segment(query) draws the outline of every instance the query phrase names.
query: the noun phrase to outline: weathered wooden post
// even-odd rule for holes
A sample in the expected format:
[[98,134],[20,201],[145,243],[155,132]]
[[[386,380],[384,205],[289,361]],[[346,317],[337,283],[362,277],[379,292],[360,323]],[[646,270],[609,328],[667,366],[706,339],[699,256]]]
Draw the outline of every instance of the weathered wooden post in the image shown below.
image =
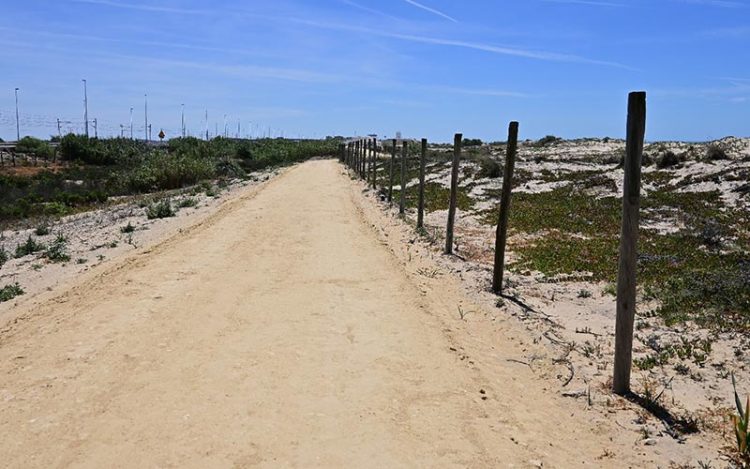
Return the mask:
[[459,166],[461,155],[461,150],[462,134],[456,133],[454,139],[454,154],[452,168],[451,178],[450,199],[446,235],[446,241],[445,254],[453,254],[453,244],[455,216],[457,201],[458,179]]
[[400,195],[399,212],[401,215],[405,215],[406,195],[406,188],[407,152],[408,149],[407,140],[402,140],[401,170],[400,181],[401,190],[400,191]]
[[358,140],[356,144],[356,164],[355,173],[358,177],[361,173],[360,169],[361,167],[361,142]]
[[364,139],[359,141],[359,146],[361,154],[359,173],[360,177],[366,180],[365,173],[367,166],[367,150]]
[[355,149],[354,147],[355,155],[355,168],[354,166],[355,175],[359,175],[360,169],[360,148],[359,150],[360,144],[358,139],[355,143]]
[[377,190],[377,153],[378,147],[377,142],[377,138],[373,138],[372,141],[372,186],[373,190]]
[[518,130],[519,126],[518,122],[511,122],[509,126],[507,146],[506,147],[506,158],[498,224],[496,232],[495,254],[492,290],[496,293],[501,293],[503,286],[504,266],[507,237],[507,228],[509,216],[511,197],[511,193],[513,182],[513,176],[517,146]]
[[339,159],[341,163],[345,163],[346,156],[345,153],[345,144],[341,143],[340,145],[339,143]]
[[417,229],[421,229],[424,228],[424,203],[425,181],[426,158],[427,146],[427,139],[422,138],[421,143],[420,166],[419,175],[418,204],[417,225]]
[[619,270],[617,288],[617,307],[613,391],[618,394],[623,395],[630,393],[630,378],[632,363],[633,330],[636,307],[637,241],[638,235],[642,156],[644,143],[646,120],[646,92],[634,92],[629,94],[628,107],[626,152],[624,166],[624,185],[622,219],[622,227],[619,254]]
[[388,202],[392,204],[392,197],[394,181],[394,170],[395,160],[397,148],[397,140],[392,138],[392,150],[390,162],[390,166],[388,198]]
[[352,149],[352,169],[355,173],[356,175],[357,167],[357,145],[356,141],[351,143]]
[[363,178],[367,186],[369,182],[369,170],[370,166],[369,161],[370,156],[369,153],[369,139],[363,139]]

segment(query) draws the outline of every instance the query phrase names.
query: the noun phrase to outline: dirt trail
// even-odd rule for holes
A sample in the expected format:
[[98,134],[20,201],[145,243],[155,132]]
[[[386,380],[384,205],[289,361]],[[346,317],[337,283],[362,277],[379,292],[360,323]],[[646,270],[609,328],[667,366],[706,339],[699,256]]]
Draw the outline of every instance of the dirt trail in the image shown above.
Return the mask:
[[[454,316],[458,301],[448,280],[423,293],[363,220],[352,184],[334,161],[312,161],[285,173],[256,194],[250,192],[224,206],[217,214],[182,235],[91,276],[57,296],[22,311],[0,334],[0,460],[3,467],[326,467],[519,467],[642,466],[644,460],[620,441],[614,424],[597,424],[577,405],[544,391],[540,382],[525,366],[503,361],[496,367],[468,365],[456,351],[445,318]],[[513,356],[515,346],[499,344],[495,354]],[[612,448],[618,456],[598,458]]]

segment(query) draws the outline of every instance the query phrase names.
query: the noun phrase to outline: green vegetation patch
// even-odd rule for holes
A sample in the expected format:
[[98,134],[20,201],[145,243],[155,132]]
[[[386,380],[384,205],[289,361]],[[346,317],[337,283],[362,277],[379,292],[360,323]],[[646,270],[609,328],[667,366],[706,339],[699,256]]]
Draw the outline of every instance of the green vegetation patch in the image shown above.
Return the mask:
[[[677,218],[686,227],[675,233],[661,234],[655,230],[641,229],[639,237],[638,281],[649,295],[659,300],[660,306],[649,314],[658,315],[669,325],[690,321],[712,330],[750,332],[750,216],[745,212],[724,208],[719,192],[683,193],[668,185],[660,190],[653,191],[642,199],[642,219],[659,218],[666,214]],[[594,281],[615,282],[617,274],[622,199],[614,197],[596,198],[584,192],[589,183],[579,183],[597,176],[598,172],[582,172],[571,178],[571,184],[548,192],[532,194],[514,193],[509,226],[516,234],[510,241],[516,245],[517,262],[512,266],[515,270],[530,269],[550,276],[580,272],[590,272]],[[496,207],[482,214],[481,222],[495,225],[498,211]],[[657,172],[653,179],[658,184],[668,180],[664,172]],[[523,232],[534,236],[530,242],[525,242]]]
[[[442,210],[448,210],[450,201],[450,189],[445,187],[441,184],[434,182],[429,182],[425,184],[425,212],[432,212]],[[464,211],[472,210],[474,203],[465,188],[459,187],[457,193],[457,209]],[[407,187],[406,198],[406,204],[407,208],[416,208],[418,203],[418,185]],[[400,200],[400,190],[394,188],[393,195],[393,199],[396,203]]]
[[9,301],[16,297],[24,294],[24,290],[20,287],[18,283],[7,285],[0,289],[0,303],[3,302]]

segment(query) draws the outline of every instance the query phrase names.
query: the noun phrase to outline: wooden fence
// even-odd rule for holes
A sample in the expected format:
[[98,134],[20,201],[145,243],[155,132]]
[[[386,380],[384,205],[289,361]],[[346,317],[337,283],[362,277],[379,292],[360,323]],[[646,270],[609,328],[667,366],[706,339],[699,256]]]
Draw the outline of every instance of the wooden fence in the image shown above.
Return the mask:
[[[616,394],[626,395],[630,393],[630,378],[632,363],[633,330],[636,305],[636,271],[642,156],[645,133],[646,111],[646,92],[634,92],[629,95],[628,106],[626,154],[624,168],[624,185],[616,309],[616,327],[613,390]],[[503,182],[495,242],[495,253],[492,283],[492,291],[502,296],[505,264],[505,256],[519,128],[519,122],[511,122],[509,126],[505,159]],[[378,155],[381,149],[376,138],[354,138],[340,146],[340,161],[377,191],[377,175]],[[399,214],[405,215],[408,140],[399,142],[394,138],[391,142],[391,154],[387,164],[388,187],[381,188],[389,204],[393,204],[393,190],[396,165],[400,164],[400,186]],[[457,133],[454,137],[449,203],[444,252],[452,256],[454,248],[454,230],[457,204],[459,172],[462,154],[462,134]],[[418,183],[417,230],[424,230],[424,201],[427,140],[422,138],[421,146]],[[401,149],[400,161],[396,162],[399,145]]]

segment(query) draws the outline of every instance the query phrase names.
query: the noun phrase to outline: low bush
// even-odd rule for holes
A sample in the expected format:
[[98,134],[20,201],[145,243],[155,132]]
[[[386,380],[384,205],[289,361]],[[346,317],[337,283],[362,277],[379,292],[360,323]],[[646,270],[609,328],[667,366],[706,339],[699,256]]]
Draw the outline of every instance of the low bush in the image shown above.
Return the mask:
[[44,244],[37,242],[30,234],[27,239],[23,244],[17,245],[15,252],[15,257],[19,258],[39,252],[45,250],[46,246]]
[[724,160],[729,158],[725,150],[721,147],[715,144],[712,144],[707,147],[706,154],[706,159],[709,161]]
[[684,160],[670,150],[666,150],[659,153],[656,158],[656,164],[657,168],[662,169],[675,166],[681,163]]
[[24,290],[20,287],[18,283],[7,285],[0,289],[0,303],[3,302],[9,301],[16,297],[24,294]]
[[480,171],[479,169],[478,176],[482,178],[498,178],[502,176],[502,166],[498,163],[496,159],[492,157],[483,157],[479,159]]
[[46,250],[44,256],[53,263],[68,262],[71,258],[67,251],[67,240],[62,234],[58,234],[56,239]]
[[175,216],[176,212],[172,209],[171,202],[169,199],[164,199],[156,203],[150,205],[146,210],[146,214],[148,219],[159,219],[171,217]]
[[20,153],[29,154],[42,158],[50,159],[54,154],[54,149],[50,146],[48,142],[32,137],[27,136],[18,141],[16,147],[16,151]]

